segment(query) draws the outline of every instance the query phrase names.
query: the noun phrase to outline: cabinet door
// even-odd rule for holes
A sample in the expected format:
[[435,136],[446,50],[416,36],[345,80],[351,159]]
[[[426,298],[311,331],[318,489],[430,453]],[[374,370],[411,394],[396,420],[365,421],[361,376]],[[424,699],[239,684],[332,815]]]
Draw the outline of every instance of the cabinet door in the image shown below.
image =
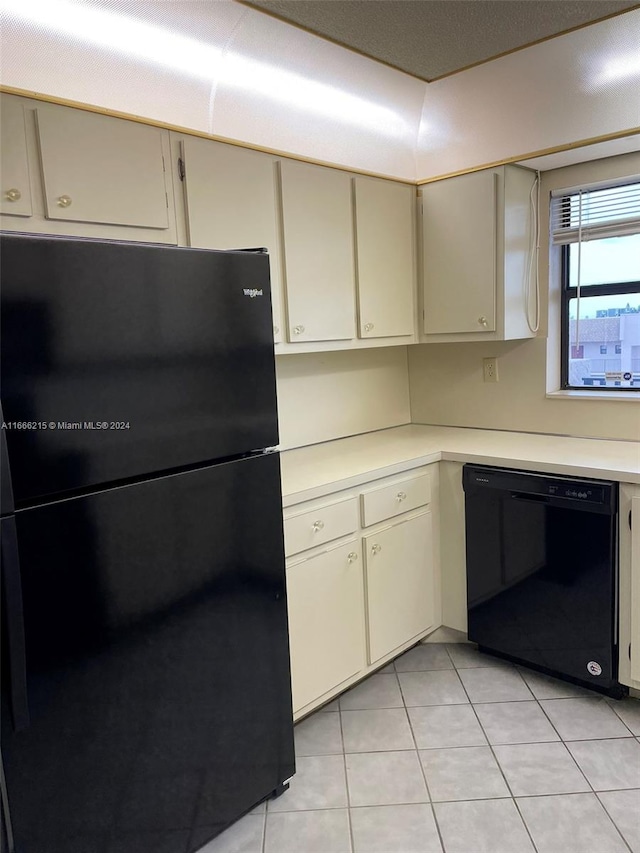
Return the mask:
[[403,185],[364,177],[355,177],[354,181],[355,191],[357,271],[359,316],[359,336],[365,338],[410,335],[414,332],[414,218],[415,188]]
[[346,172],[285,160],[281,164],[285,271],[289,342],[298,342],[349,339],[355,337],[355,302],[351,178]]
[[223,249],[265,247],[269,251],[275,341],[281,341],[281,270],[277,218],[276,161],[268,155],[230,145],[193,137],[185,137],[181,143],[185,169],[186,210],[190,247]]
[[423,189],[424,330],[428,334],[494,331],[496,327],[496,256],[498,185],[498,175],[492,171],[461,176],[428,184]]
[[631,677],[635,682],[640,682],[640,497],[633,497],[631,503],[632,507],[631,558]]
[[432,513],[428,512],[365,537],[364,538],[368,619],[369,663],[373,663],[430,627],[434,621],[434,577],[432,527]]
[[1,97],[0,147],[1,202],[0,211],[4,214],[23,216],[31,216],[32,209],[25,125],[25,116],[23,104],[15,98],[5,95]]
[[364,643],[364,617],[362,571],[359,545],[354,541],[320,554],[287,568],[287,584],[293,700],[294,711],[297,711],[361,670],[365,666]]
[[132,226],[156,229],[169,229],[169,222],[162,143],[164,131],[158,128],[74,109],[59,107],[39,106],[36,111],[44,187],[45,209],[47,219]]

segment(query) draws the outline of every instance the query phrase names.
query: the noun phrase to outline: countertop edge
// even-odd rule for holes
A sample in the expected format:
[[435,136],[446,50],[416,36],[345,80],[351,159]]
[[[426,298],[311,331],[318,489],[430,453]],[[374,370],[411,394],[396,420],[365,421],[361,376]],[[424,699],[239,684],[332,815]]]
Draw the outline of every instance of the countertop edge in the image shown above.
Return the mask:
[[[621,443],[604,439],[577,438],[463,428],[431,427],[424,425],[405,425],[282,452],[283,468],[283,507],[288,507],[336,492],[353,488],[375,479],[383,478],[441,461],[468,462],[554,474],[615,481],[640,485],[640,443],[626,442],[630,463],[625,459],[619,467],[614,457],[620,454]],[[583,453],[575,452],[576,441],[584,452],[583,442],[600,444],[601,458],[593,463],[584,462]],[[566,460],[544,458],[544,444],[547,440],[553,442],[554,451],[566,451]],[[488,443],[504,440],[506,435],[511,446],[502,453],[486,447]],[[326,459],[341,459],[341,464],[327,470]],[[634,453],[638,459],[638,468],[630,471],[626,465],[635,463]],[[295,466],[295,475],[286,471],[288,461]],[[469,448],[469,439],[478,446]],[[305,470],[301,476],[297,470],[300,466]]]

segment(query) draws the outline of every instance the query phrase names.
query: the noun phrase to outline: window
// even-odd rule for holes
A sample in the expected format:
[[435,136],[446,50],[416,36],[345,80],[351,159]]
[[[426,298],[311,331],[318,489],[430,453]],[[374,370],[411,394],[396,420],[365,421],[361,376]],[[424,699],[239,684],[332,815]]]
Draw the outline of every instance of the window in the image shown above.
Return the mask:
[[551,241],[560,247],[562,255],[562,387],[572,389],[640,391],[640,180],[616,185],[599,185],[555,192],[551,204]]

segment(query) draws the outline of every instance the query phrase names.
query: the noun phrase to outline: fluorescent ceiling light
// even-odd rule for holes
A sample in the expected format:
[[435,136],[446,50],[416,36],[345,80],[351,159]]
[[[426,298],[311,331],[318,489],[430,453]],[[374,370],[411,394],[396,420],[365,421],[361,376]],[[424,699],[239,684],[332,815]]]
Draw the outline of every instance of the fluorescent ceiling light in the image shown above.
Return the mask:
[[333,86],[307,78],[300,74],[222,49],[158,26],[146,23],[110,10],[67,0],[0,0],[0,10],[12,18],[24,21],[41,29],[68,36],[82,44],[92,44],[123,56],[140,59],[191,76],[205,80],[217,88],[221,83],[289,106],[299,112],[317,114],[341,123],[369,129],[388,136],[401,136],[410,131],[408,125],[396,111]]
[[636,53],[618,57],[606,63],[598,75],[597,82],[600,84],[606,84],[613,81],[627,79],[636,77],[640,77],[640,54]]
[[312,112],[358,127],[365,127],[388,136],[400,136],[409,131],[409,127],[397,112],[367,99],[349,93],[339,88],[305,77],[301,74],[233,53],[229,53],[225,57],[222,69],[224,83],[229,86],[248,91],[288,104],[297,111]]

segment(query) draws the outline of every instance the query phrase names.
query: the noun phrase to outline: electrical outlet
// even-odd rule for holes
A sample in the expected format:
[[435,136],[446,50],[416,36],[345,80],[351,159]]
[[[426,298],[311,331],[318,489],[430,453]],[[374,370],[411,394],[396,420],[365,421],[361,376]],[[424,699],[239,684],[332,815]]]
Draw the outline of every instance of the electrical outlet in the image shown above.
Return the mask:
[[484,382],[497,383],[498,381],[498,359],[494,357],[483,359],[483,374]]

